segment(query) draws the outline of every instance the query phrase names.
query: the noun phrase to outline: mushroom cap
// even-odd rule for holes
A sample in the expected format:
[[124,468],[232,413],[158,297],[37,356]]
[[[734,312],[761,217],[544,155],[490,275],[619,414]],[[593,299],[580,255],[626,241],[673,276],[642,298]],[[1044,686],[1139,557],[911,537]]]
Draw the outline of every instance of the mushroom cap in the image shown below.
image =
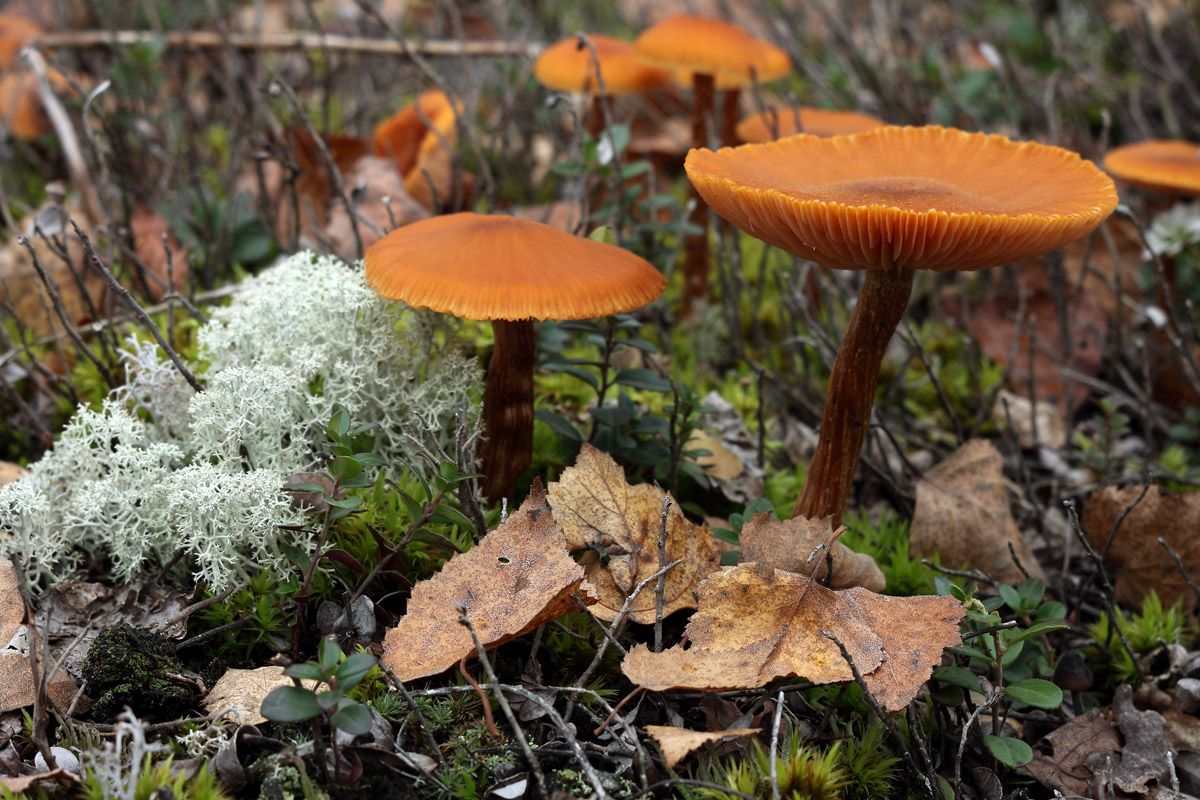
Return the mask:
[[6,11],[0,13],[0,69],[6,69],[13,64],[20,49],[30,41],[44,34],[45,30],[36,22],[20,14]]
[[463,109],[457,109],[446,94],[437,89],[420,94],[415,101],[377,125],[372,137],[372,147],[375,155],[395,159],[400,175],[407,175],[416,164],[420,150],[424,147],[434,148],[439,141],[424,120],[427,120],[449,138],[456,133],[456,117]]
[[662,68],[716,76],[718,89],[747,87],[756,77],[759,82],[768,82],[787,75],[791,69],[790,56],[781,49],[750,35],[740,27],[717,20],[682,14],[668,18],[646,30],[636,40],[634,45],[638,58]]
[[1166,193],[1186,195],[1200,195],[1200,145],[1180,140],[1152,140],[1111,149],[1104,158],[1104,168],[1114,176],[1137,186]]
[[[653,66],[637,59],[632,43],[605,35],[589,35],[588,38],[594,47],[606,93],[610,95],[633,94],[649,91],[665,84],[670,76],[667,70]],[[569,37],[545,49],[534,64],[534,75],[540,83],[552,89],[571,92],[595,92],[599,89],[596,74],[596,65],[589,48],[579,46],[579,37]]]
[[[824,137],[862,132],[887,125],[881,119],[850,111],[839,111],[808,107],[771,109],[752,115],[740,121],[736,127],[736,135],[744,142],[761,143],[801,133]],[[773,124],[778,136],[772,133]]]
[[578,237],[535,221],[503,215],[482,215],[467,212],[431,218],[394,230],[369,248],[365,255],[367,281],[386,299],[401,300],[415,308],[426,308],[473,320],[564,319],[589,319],[637,309],[658,297],[667,285],[664,276],[646,261],[621,248]]
[[1040,256],[1090,232],[1114,210],[1118,197],[1112,180],[1089,161],[1066,149],[1027,142],[1019,143],[1002,136],[933,127],[884,127],[853,135],[822,138],[804,133],[774,142],[711,150],[690,150],[684,165],[689,177],[710,207],[746,232],[795,255],[836,269],[887,269],[894,266],[935,270],[973,270]]

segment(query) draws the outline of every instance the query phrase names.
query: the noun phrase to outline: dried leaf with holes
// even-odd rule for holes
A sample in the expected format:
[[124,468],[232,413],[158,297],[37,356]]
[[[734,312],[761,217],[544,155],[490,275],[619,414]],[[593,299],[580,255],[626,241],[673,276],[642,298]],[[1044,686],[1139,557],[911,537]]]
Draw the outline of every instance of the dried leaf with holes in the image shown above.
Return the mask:
[[[562,528],[570,551],[586,551],[580,561],[596,590],[598,602],[591,610],[600,620],[613,621],[637,584],[660,569],[658,546],[664,491],[647,484],[632,486],[626,483],[624,470],[607,454],[585,443],[574,465],[563,472],[560,480],[549,485],[550,502],[556,523]],[[667,516],[666,564],[682,558],[683,562],[667,573],[663,596],[663,615],[685,608],[696,608],[693,591],[702,579],[719,566],[720,547],[707,525],[691,524],[673,501]],[[655,587],[651,584],[633,600],[629,618],[641,624],[653,623],[656,613]]]
[[688,754],[706,744],[719,742],[730,738],[751,736],[761,732],[761,728],[742,728],[708,732],[701,732],[672,726],[648,725],[644,728],[662,750],[666,770],[671,770]]
[[[258,725],[268,721],[260,712],[263,700],[275,688],[294,685],[292,679],[284,675],[284,667],[266,666],[255,669],[229,669],[216,682],[202,701],[203,707],[211,714],[243,724]],[[315,689],[318,685],[317,680],[302,681],[305,687]]]
[[766,575],[753,565],[745,564],[712,575],[700,585],[700,606],[686,628],[687,650],[682,644],[658,654],[641,645],[631,649],[621,665],[626,676],[640,686],[656,691],[679,688],[709,691],[761,687],[777,677],[799,676],[819,684],[851,681],[854,676],[835,643],[821,632],[835,636],[846,648],[871,692],[889,712],[905,707],[939,662],[944,648],[961,643],[957,624],[965,610],[950,597],[885,597],[858,587],[837,592],[812,582],[808,577],[778,570]]
[[1082,522],[1088,537],[1097,550],[1103,552],[1120,516],[1130,509],[1117,530],[1107,554],[1108,560],[1117,565],[1115,589],[1117,602],[1128,608],[1140,608],[1142,600],[1153,589],[1165,605],[1171,605],[1182,597],[1187,604],[1194,600],[1185,580],[1168,552],[1156,541],[1161,537],[1180,557],[1185,568],[1194,579],[1200,579],[1200,543],[1195,534],[1200,528],[1200,493],[1167,494],[1152,486],[1139,501],[1143,486],[1133,486],[1128,488],[1107,487],[1092,494],[1083,510]]
[[844,589],[859,585],[873,592],[881,592],[886,586],[885,577],[871,556],[854,552],[839,541],[834,541],[831,548],[827,545],[834,536],[830,519],[812,520],[798,516],[787,520],[774,520],[767,511],[751,517],[745,524],[739,537],[742,548],[740,562],[745,563],[753,562],[760,570],[776,569],[809,576],[816,568],[818,579],[823,580],[828,562],[827,555],[832,550],[833,570],[829,586],[834,589]]
[[578,608],[570,596],[575,595],[586,603],[595,601],[582,569],[571,559],[555,526],[539,478],[518,511],[465,554],[455,555],[436,576],[415,586],[404,617],[385,635],[382,664],[403,681],[437,674],[476,652],[468,629],[458,621],[462,607],[484,646],[491,649]]
[[917,486],[917,502],[910,530],[911,545],[914,554],[923,556],[940,555],[941,563],[949,567],[966,567],[978,569],[999,582],[1021,581],[1024,577],[1013,560],[1008,548],[1010,544],[1030,577],[1045,579],[1044,573],[1013,519],[1002,473],[1003,456],[988,440],[975,439],[965,443],[953,454],[927,472]]

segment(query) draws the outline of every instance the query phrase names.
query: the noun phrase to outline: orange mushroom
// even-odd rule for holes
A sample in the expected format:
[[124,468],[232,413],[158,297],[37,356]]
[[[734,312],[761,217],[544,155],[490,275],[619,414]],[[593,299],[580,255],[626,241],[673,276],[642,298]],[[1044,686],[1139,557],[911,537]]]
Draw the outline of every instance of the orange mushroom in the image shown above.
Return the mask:
[[690,152],[684,165],[691,180],[715,211],[750,234],[793,254],[833,268],[867,270],[865,281],[834,364],[826,395],[818,445],[794,514],[841,519],[867,432],[882,356],[909,300],[915,270],[975,270],[1039,256],[1091,232],[1115,209],[1118,195],[1110,178],[1077,154],[1060,148],[933,126],[916,128],[885,127],[853,135],[825,138],[802,134],[770,143]]
[[[787,74],[792,66],[786,52],[750,35],[738,26],[716,20],[681,14],[666,19],[643,32],[634,43],[638,57],[654,65],[690,73],[693,90],[692,139],[694,148],[708,145],[707,118],[713,113],[715,88],[719,80],[725,91],[722,108],[721,139],[724,144],[734,144],[739,89],[756,81],[773,80]],[[696,301],[708,295],[708,263],[707,210],[701,198],[693,191],[690,196],[697,201],[688,219],[701,233],[687,236],[685,244],[683,314],[688,314]]]
[[394,159],[409,194],[434,214],[449,202],[453,186],[453,149],[457,142],[457,121],[462,112],[461,105],[455,103],[443,92],[435,90],[422,93],[416,100],[378,125],[372,137],[372,147],[376,155]]
[[487,375],[483,405],[486,439],[480,448],[486,494],[494,500],[509,495],[532,459],[533,385],[537,339],[534,320],[588,319],[636,309],[655,299],[665,288],[665,278],[646,261],[621,248],[577,237],[538,222],[509,216],[460,213],[427,219],[393,231],[366,250],[366,279],[383,297],[469,319],[492,321],[495,344]]
[[587,93],[592,96],[592,109],[589,116],[588,131],[595,137],[604,127],[601,88],[602,82],[604,95],[613,96],[644,93],[664,85],[669,78],[669,71],[644,63],[636,58],[633,43],[603,35],[588,35],[588,39],[595,51],[585,45],[580,37],[571,37],[546,48],[535,62],[534,75],[541,84],[557,91]]
[[809,107],[794,107],[767,110],[750,116],[738,122],[735,130],[738,141],[750,143],[761,143],[801,133],[824,137],[862,132],[886,125],[883,121],[871,116],[849,111],[838,111]]
[[36,22],[20,14],[5,11],[0,13],[0,69],[7,69],[13,65],[21,48],[34,39],[44,34],[45,30]]
[[1104,158],[1104,167],[1111,175],[1139,187],[1168,194],[1189,196],[1200,195],[1200,144],[1176,140],[1152,140],[1111,149]]
[[[52,131],[53,127],[45,111],[36,77],[32,72],[15,67],[0,76],[0,129],[6,130],[16,139],[33,140]],[[48,69],[46,74],[50,85],[58,92],[66,91],[71,87],[65,76],[57,70]]]

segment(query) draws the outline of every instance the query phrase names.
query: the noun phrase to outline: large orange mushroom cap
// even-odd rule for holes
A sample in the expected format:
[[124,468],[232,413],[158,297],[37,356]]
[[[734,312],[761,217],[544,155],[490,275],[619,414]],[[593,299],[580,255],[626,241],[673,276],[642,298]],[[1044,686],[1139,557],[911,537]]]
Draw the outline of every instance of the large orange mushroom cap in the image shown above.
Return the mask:
[[681,13],[666,19],[643,32],[634,44],[638,57],[651,64],[670,69],[680,69],[692,73],[716,76],[718,88],[738,88],[749,85],[756,77],[759,82],[768,82],[784,76],[791,71],[790,58],[785,51],[751,35],[738,26],[721,21]]
[[974,270],[1042,255],[1093,231],[1115,208],[1118,198],[1113,181],[1089,161],[1066,149],[1027,142],[1019,143],[1002,136],[933,127],[885,127],[853,135],[824,138],[804,134],[773,142],[712,151],[690,150],[684,165],[690,179],[713,210],[757,238],[829,267],[849,269],[889,269],[895,266],[935,270]]
[[473,320],[586,319],[635,310],[657,298],[665,288],[665,278],[645,260],[621,248],[578,237],[535,221],[508,216],[458,213],[428,219],[396,229],[368,249],[365,255],[367,280],[383,297]]
[[1140,187],[1165,193],[1183,195],[1200,195],[1200,144],[1176,140],[1153,140],[1119,147],[1109,151],[1104,159],[1104,167],[1112,175]]
[[599,87],[596,72],[596,62],[598,62],[606,93],[610,95],[635,94],[650,91],[665,84],[671,76],[667,70],[647,64],[635,57],[633,43],[603,35],[589,35],[588,39],[595,49],[595,59],[587,46],[580,47],[578,36],[565,39],[545,49],[534,64],[534,75],[541,84],[555,90],[571,92],[597,92]]
[[874,117],[850,111],[839,111],[808,107],[771,109],[752,115],[737,123],[736,132],[739,139],[749,143],[764,143],[800,133],[806,133],[822,137],[857,133],[885,126],[885,122]]

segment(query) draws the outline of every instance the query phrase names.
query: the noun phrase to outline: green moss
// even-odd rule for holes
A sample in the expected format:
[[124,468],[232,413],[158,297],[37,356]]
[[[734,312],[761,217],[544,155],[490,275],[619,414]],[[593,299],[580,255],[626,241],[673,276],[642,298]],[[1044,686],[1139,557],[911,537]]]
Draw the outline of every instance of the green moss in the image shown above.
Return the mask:
[[179,675],[185,668],[175,655],[173,642],[158,634],[124,625],[101,632],[90,649],[84,662],[82,674],[92,693],[99,696],[91,711],[96,720],[111,720],[127,705],[141,718],[157,721],[177,718],[192,706],[193,695],[191,687],[169,675]]

